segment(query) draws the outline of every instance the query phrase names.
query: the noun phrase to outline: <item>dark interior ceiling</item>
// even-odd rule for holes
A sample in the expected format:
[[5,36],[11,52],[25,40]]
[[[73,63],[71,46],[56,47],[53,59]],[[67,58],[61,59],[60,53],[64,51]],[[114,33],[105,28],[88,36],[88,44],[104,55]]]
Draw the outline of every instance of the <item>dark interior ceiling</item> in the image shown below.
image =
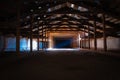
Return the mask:
[[[50,30],[61,30],[57,28],[59,28],[63,27],[65,31],[65,29],[70,28],[70,30],[76,30],[83,31],[87,32],[88,28],[88,26],[90,27],[91,35],[94,34],[94,19],[96,22],[97,30],[96,32],[98,37],[102,36],[103,32],[102,21],[101,16],[104,12],[105,16],[106,32],[108,36],[120,37],[120,0],[1,0],[0,3],[0,32],[4,34],[9,34],[11,33],[16,34],[16,28],[18,25],[17,20],[18,22],[18,11],[20,14],[20,19],[19,17],[21,31],[21,35],[28,34],[29,34],[31,24],[33,27],[33,31],[34,35],[39,33],[38,32],[36,29],[39,27],[40,30],[46,29],[46,28]],[[80,11],[81,7],[84,8],[83,11]],[[62,26],[67,26],[67,28],[65,27]],[[32,19],[31,17],[32,14]]]

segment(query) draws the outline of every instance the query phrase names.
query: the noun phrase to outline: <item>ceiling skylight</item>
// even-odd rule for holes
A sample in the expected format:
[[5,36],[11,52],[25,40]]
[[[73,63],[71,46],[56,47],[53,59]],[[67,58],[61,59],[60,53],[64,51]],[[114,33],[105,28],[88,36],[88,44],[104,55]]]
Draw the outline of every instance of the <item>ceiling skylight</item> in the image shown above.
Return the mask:
[[80,6],[78,8],[79,11],[85,12],[83,11],[88,11],[88,9]]
[[39,6],[38,9],[41,9],[43,7]]
[[74,4],[71,4],[71,8],[74,8]]

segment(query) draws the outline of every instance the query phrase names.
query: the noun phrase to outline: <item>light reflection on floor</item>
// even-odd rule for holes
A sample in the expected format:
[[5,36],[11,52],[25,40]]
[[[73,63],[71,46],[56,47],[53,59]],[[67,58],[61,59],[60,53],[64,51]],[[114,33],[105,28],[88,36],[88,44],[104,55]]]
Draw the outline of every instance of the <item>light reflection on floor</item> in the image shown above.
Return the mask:
[[49,48],[45,50],[49,51],[77,51],[81,49],[79,48]]

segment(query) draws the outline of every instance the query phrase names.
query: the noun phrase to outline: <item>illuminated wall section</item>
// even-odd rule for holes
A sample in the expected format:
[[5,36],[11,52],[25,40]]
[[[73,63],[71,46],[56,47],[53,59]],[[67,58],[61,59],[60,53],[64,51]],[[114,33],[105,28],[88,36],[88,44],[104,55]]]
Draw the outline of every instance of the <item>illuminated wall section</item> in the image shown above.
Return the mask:
[[6,40],[6,46],[5,51],[16,51],[16,38],[14,37],[7,37]]
[[[5,43],[6,47],[5,45],[5,51],[16,51],[16,37],[7,37]],[[29,51],[30,49],[30,39],[26,38],[21,38],[20,41],[20,51]],[[32,41],[33,46],[33,50],[37,50],[37,39],[33,39],[33,43]],[[39,47],[41,50],[42,46],[42,42],[39,42]],[[1,47],[3,46],[2,44]],[[1,39],[1,41],[2,41],[2,40]]]
[[[107,50],[120,50],[120,38],[111,37],[107,37]],[[104,39],[102,38],[97,38],[97,49],[99,50],[103,50],[104,48]],[[92,37],[90,40],[90,45],[91,49],[94,49],[94,39]],[[84,46],[88,47],[88,40],[87,40],[85,45]]]
[[21,38],[20,41],[20,51],[24,51],[28,49],[28,45],[27,47],[28,43],[28,39],[26,38]]
[[54,37],[61,38],[71,38],[72,36],[73,40],[72,42],[73,48],[78,48],[79,47],[78,43],[79,45],[78,36],[78,32],[70,32],[66,31],[68,32],[50,32],[49,35],[49,48],[54,48]]

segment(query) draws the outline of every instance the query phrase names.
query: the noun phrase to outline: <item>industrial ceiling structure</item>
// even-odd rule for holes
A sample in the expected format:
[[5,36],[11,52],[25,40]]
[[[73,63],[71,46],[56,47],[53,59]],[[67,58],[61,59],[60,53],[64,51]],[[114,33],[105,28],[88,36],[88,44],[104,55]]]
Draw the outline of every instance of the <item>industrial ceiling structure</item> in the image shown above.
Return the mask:
[[[120,37],[120,7],[119,5],[120,1],[118,0],[110,0],[112,1],[106,0],[21,0],[17,1],[13,0],[12,1],[7,0],[1,1],[1,5],[0,22],[0,32],[4,34],[9,34],[11,33],[16,34],[16,27],[19,26],[20,28],[20,34],[24,36],[29,35],[30,30],[30,26],[32,26],[33,37],[34,36],[39,33],[41,35],[38,36],[43,37],[42,33],[42,29],[44,33],[46,28],[47,31],[57,31],[55,30],[62,31],[60,30],[66,31],[68,30],[69,31],[73,30],[82,31],[88,32],[88,28],[90,31],[91,38],[94,34],[94,26],[96,26],[96,30],[95,33],[97,37],[102,37],[103,31],[104,22],[105,24],[106,36]],[[105,18],[105,22],[104,20],[103,18]]]
[[[5,0],[0,2],[0,11],[1,9],[0,16],[0,34],[3,35],[9,35],[13,34],[16,36],[17,42],[16,40],[17,49],[19,49],[19,44],[20,36],[27,37],[29,37],[31,40],[31,47],[32,45],[32,39],[35,38],[42,39],[42,43],[44,38],[47,42],[48,34],[50,32],[62,32],[62,31],[66,32],[68,32],[66,31],[83,32],[88,34],[81,37],[83,38],[87,38],[85,37],[93,38],[95,41],[95,47],[96,45],[96,39],[99,38],[104,38],[104,50],[106,47],[106,37],[110,36],[111,37],[115,37],[119,38],[120,36],[120,1],[118,0],[18,0],[20,1],[12,0]],[[32,51],[32,46],[31,49]]]

